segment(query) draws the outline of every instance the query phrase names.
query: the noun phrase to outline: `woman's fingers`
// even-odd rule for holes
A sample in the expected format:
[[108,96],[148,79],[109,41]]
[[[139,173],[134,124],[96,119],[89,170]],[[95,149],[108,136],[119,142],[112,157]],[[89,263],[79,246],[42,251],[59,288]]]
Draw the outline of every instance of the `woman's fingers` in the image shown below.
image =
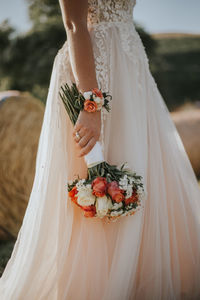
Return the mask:
[[74,127],[73,134],[74,140],[78,149],[79,156],[83,156],[87,154],[93,147],[98,139],[99,139],[101,127],[101,116],[100,112],[98,112],[90,113],[83,110],[83,111],[80,112],[78,119]]
[[78,146],[82,148],[86,146],[89,141],[92,137],[91,135],[87,134],[80,138],[79,142],[78,140]]
[[92,149],[96,143],[96,140],[93,136],[89,141],[86,146],[81,149],[80,154],[79,156],[81,157],[89,153]]
[[73,133],[77,132],[83,127],[81,123],[79,122],[77,122],[74,127]]

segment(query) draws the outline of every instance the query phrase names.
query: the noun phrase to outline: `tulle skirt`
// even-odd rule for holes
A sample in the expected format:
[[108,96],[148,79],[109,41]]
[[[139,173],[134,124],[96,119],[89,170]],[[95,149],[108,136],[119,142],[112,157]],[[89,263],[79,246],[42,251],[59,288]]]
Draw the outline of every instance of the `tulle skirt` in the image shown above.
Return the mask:
[[85,218],[79,208],[67,198],[67,180],[72,179],[78,174],[83,179],[88,171],[83,158],[78,158],[72,137],[72,126],[59,95],[60,86],[66,82],[74,82],[73,67],[70,62],[70,55],[67,41],[59,51],[54,62],[37,155],[35,176],[30,197],[21,228],[10,259],[0,281],[0,300],[143,300],[200,299],[200,192],[197,181],[179,135],[171,118],[168,110],[149,70],[148,60],[141,40],[132,23],[125,26],[113,22],[109,24],[100,24],[90,28],[95,57],[97,79],[101,89],[109,92],[113,96],[111,112],[107,115],[102,114],[102,125],[101,142],[104,148],[104,156],[108,163],[120,165],[125,161],[131,169],[143,176],[148,194],[143,211],[138,211],[134,216],[124,217],[113,223],[107,223],[95,218]]

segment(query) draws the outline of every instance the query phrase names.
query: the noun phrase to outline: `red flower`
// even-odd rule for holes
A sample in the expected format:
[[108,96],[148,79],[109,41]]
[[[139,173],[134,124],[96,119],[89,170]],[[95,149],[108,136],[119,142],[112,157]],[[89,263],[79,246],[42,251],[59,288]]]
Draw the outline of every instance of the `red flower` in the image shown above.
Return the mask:
[[94,88],[93,90],[92,88],[92,93],[93,93],[98,97],[103,98],[103,94],[102,94],[101,90],[97,89],[99,88]]
[[108,189],[107,191],[109,195],[110,195],[112,199],[118,203],[124,200],[124,191],[120,189],[117,182],[115,181],[112,182],[108,184]]
[[95,205],[91,205],[89,206],[84,206],[80,207],[82,208],[84,212],[84,216],[87,217],[94,217],[96,213],[96,209]]
[[74,203],[78,205],[77,200],[76,194],[78,193],[76,186],[74,186],[71,191],[68,192],[68,194],[71,199]]
[[93,194],[97,197],[103,197],[105,195],[107,187],[107,182],[105,178],[103,177],[98,177],[94,179],[92,183]]
[[75,196],[78,192],[76,186],[74,186],[71,191],[68,192],[69,197],[74,198],[72,197],[76,197]]
[[84,110],[86,110],[88,112],[96,112],[98,108],[97,103],[94,101],[89,100],[85,100],[84,105]]
[[125,200],[125,204],[127,205],[131,203],[137,202],[138,201],[138,197],[137,193],[133,192],[132,196],[126,199]]

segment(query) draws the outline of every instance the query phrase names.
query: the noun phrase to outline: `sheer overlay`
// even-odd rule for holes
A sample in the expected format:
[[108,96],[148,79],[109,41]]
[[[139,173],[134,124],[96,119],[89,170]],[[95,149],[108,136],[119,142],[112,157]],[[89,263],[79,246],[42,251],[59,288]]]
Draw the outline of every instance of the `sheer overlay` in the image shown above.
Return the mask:
[[74,82],[67,41],[59,51],[54,62],[37,155],[35,177],[29,201],[13,252],[0,281],[0,300],[115,300],[143,300],[200,299],[200,192],[196,178],[178,133],[156,84],[149,70],[148,59],[143,45],[133,23],[132,12],[136,0],[90,0],[88,11],[88,28],[91,36],[95,59],[97,80],[100,88],[113,96],[111,113],[102,116],[102,124],[101,141],[104,146],[104,154],[107,161],[112,164],[120,164],[126,161],[131,169],[141,174],[144,178],[148,194],[144,211],[129,217],[125,217],[114,223],[106,224],[102,220],[84,218],[81,211],[67,198],[66,183],[76,175],[84,178],[86,174],[85,160],[78,157],[72,142],[72,127],[58,94],[61,84]]

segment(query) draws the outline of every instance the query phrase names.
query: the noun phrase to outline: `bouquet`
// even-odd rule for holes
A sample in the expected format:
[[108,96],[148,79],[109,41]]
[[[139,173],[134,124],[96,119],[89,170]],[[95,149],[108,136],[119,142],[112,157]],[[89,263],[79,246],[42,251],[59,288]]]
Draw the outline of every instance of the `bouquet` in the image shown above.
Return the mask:
[[[110,165],[104,160],[101,145],[98,141],[93,148],[88,154],[84,156],[88,169],[88,174],[86,179],[82,179],[78,178],[67,184],[68,188],[68,195],[73,202],[83,210],[85,217],[95,217],[107,219],[107,221],[113,221],[123,216],[133,215],[137,211],[142,208],[142,201],[146,196],[146,192],[142,181],[142,177],[133,172],[123,164],[120,168],[114,165]],[[106,93],[96,88],[91,91],[82,93],[80,93],[74,82],[71,87],[67,84],[61,87],[60,96],[63,102],[71,122],[75,125],[80,111],[84,109],[91,113],[98,110],[105,109],[110,112],[109,101],[113,98]]]

